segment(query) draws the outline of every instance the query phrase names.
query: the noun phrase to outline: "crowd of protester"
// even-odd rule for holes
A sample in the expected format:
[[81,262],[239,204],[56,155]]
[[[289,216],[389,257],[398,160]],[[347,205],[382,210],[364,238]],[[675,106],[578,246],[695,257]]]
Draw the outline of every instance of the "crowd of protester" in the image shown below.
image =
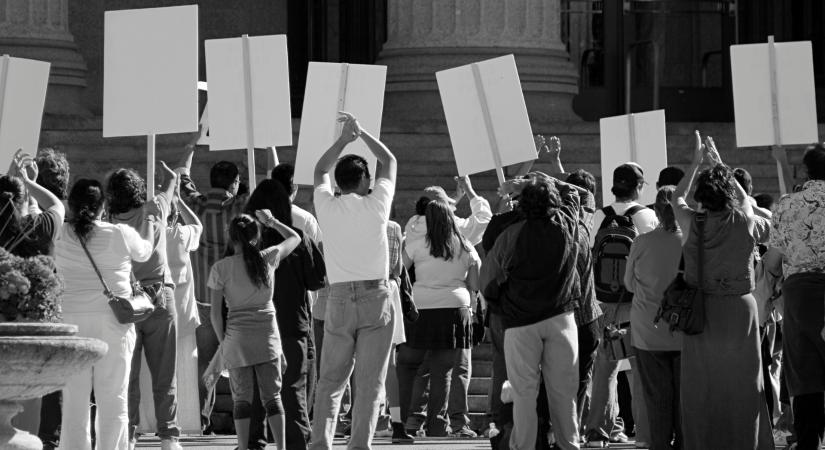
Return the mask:
[[[263,448],[269,439],[279,449],[331,449],[335,436],[349,435],[349,449],[368,449],[376,433],[398,444],[413,444],[419,436],[473,438],[482,432],[494,449],[601,448],[635,439],[635,447],[656,449],[773,449],[777,441],[800,450],[819,449],[825,434],[825,146],[816,143],[806,150],[802,162],[808,178],[780,199],[754,194],[749,172],[724,165],[712,139],[695,134],[693,161],[686,171],[671,166],[659,173],[653,205],[638,203],[648,186],[643,166],[629,162],[614,169],[610,198],[597,210],[595,177],[584,170],[563,171],[559,140],[536,137],[538,155],[548,154],[550,174],[534,171],[529,162],[501,186],[496,214],[467,177],[457,177],[455,197],[439,186],[426,187],[404,229],[392,219],[398,162],[388,148],[359,125],[355,117],[342,112],[342,134],[314,167],[314,214],[297,207],[292,165],[280,164],[251,193],[242,185],[238,166],[222,161],[210,168],[209,190],[200,190],[190,175],[196,144],[188,144],[178,168],[159,163],[162,181],[153,198],[146,198],[146,182],[135,170],[119,168],[100,180],[81,177],[69,187],[69,166],[64,154],[46,148],[34,156],[17,153],[7,174],[0,177],[0,243],[14,255],[52,255],[64,284],[63,321],[77,325],[80,335],[107,342],[109,352],[90,369],[69,379],[64,390],[43,397],[39,435],[47,449],[132,449],[140,435],[140,366],[147,362],[156,430],[163,449],[179,449],[178,398],[184,373],[195,373],[199,381],[203,431],[209,432],[214,390],[209,374],[228,370],[239,449]],[[492,345],[492,370],[487,427],[473,430],[468,405],[473,347],[485,339]],[[701,292],[701,333],[675,332],[661,305],[675,279]],[[130,298],[138,284],[152,300],[155,312],[139,323],[119,323],[108,305],[111,296]],[[346,146],[359,138],[379,161],[373,177],[366,159],[346,152]],[[198,335],[198,363],[188,362],[178,351]],[[626,371],[632,402],[619,406],[619,373]],[[470,204],[470,217],[456,217],[456,205],[466,195]],[[790,175],[786,152],[777,147],[772,154]],[[635,427],[621,420],[630,409]],[[90,416],[90,398],[96,406],[95,418]]]

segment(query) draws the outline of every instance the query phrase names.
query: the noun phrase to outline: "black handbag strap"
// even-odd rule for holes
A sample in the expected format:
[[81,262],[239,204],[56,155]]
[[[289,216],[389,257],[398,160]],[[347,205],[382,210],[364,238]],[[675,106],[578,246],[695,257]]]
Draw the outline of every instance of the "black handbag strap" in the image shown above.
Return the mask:
[[83,239],[78,236],[78,239],[82,247],[88,258],[91,263],[94,270],[102,284],[104,289],[104,293],[108,298],[112,298],[113,295],[97,266],[92,256],[88,250],[85,243]]
[[706,213],[703,212],[696,214],[695,218],[697,227],[699,233],[698,238],[698,259],[697,263],[698,267],[698,273],[697,280],[698,284],[697,288],[700,293],[703,289],[704,255],[704,232],[706,217]]

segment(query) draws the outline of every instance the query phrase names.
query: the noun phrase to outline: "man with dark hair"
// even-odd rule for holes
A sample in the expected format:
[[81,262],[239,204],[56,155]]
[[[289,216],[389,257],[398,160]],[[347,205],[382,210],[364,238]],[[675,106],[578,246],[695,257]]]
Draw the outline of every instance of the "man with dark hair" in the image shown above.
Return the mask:
[[750,196],[753,190],[752,179],[751,175],[746,169],[742,168],[735,168],[733,172],[734,177],[739,184],[743,187],[746,193]]
[[508,227],[496,240],[481,269],[480,286],[490,308],[502,316],[504,328],[504,352],[508,377],[513,389],[513,427],[509,442],[510,448],[535,449],[537,433],[536,403],[541,377],[544,378],[557,446],[564,449],[578,449],[578,425],[576,409],[576,395],[578,383],[577,330],[573,311],[577,305],[580,287],[579,277],[576,269],[578,248],[576,235],[578,231],[579,199],[575,188],[565,183],[543,176],[534,176],[529,180],[511,180],[503,188],[510,192],[520,191],[519,210],[525,219]]
[[660,187],[670,185],[677,186],[681,180],[684,176],[684,171],[678,167],[672,166],[668,166],[660,171],[658,179],[656,185],[657,191]]
[[293,226],[300,230],[317,244],[321,244],[322,240],[322,236],[320,228],[316,219],[312,214],[294,204],[298,189],[294,184],[294,165],[287,163],[282,163],[274,167],[271,173],[271,178],[281,183],[290,195],[290,201],[292,204],[292,212]]
[[61,200],[66,200],[68,195],[69,173],[69,164],[64,153],[55,150],[51,148],[43,148],[37,154],[35,161],[39,170],[36,183],[51,192]]
[[141,359],[144,354],[151,374],[157,429],[157,434],[161,439],[161,449],[182,449],[177,441],[180,431],[177,422],[176,365],[177,336],[174,284],[167,260],[165,230],[171,208],[171,203],[177,184],[177,174],[160,161],[160,165],[164,172],[164,183],[159,193],[147,201],[145,181],[132,169],[118,169],[109,177],[106,188],[106,199],[108,204],[110,221],[116,224],[127,224],[139,232],[149,226],[153,237],[152,255],[145,263],[134,262],[132,267],[135,278],[154,301],[156,309],[149,318],[135,325],[136,337],[129,382],[129,431],[130,447],[134,447],[137,439],[136,432],[139,422],[140,386],[139,386]]
[[[316,163],[314,174],[315,187],[314,204],[324,236],[324,253],[329,284],[321,368],[315,399],[311,449],[331,449],[342,395],[353,369],[359,384],[354,400],[350,448],[370,448],[379,412],[379,397],[383,391],[392,343],[395,317],[389,287],[389,249],[387,231],[396,178],[396,159],[382,143],[361,127],[352,115],[342,112],[339,121],[343,123],[341,135]],[[379,161],[374,188],[370,190],[370,175],[366,160],[354,155],[339,156],[347,145],[360,137]],[[341,195],[335,196],[329,174],[333,167]]]
[[[801,191],[784,196],[776,204],[769,246],[782,252],[785,280],[782,285],[785,312],[782,329],[783,334],[785,371],[787,383],[793,406],[794,427],[798,438],[796,447],[801,450],[818,449],[825,437],[825,299],[825,222],[825,146],[817,143],[806,150],[803,161],[808,177]],[[784,148],[774,149],[774,155],[781,164],[788,163]]]

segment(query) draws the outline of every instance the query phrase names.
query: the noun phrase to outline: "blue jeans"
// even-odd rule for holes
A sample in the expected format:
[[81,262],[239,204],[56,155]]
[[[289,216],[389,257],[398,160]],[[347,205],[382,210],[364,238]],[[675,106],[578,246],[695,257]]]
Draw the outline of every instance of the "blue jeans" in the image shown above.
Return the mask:
[[324,334],[320,373],[315,398],[311,449],[331,449],[341,400],[348,380],[353,371],[358,382],[358,395],[355,397],[349,449],[369,449],[376,426],[390,355],[395,316],[391,302],[389,283],[385,280],[370,280],[331,284],[329,290],[324,327]]

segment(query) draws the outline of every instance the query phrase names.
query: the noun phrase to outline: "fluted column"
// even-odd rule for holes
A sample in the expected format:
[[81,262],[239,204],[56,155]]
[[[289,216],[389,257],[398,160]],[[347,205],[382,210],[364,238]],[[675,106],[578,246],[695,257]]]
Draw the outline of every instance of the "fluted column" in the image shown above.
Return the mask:
[[45,109],[47,114],[64,115],[89,115],[88,111],[82,104],[80,97],[82,91],[86,86],[86,65],[69,30],[68,0],[0,0],[0,54],[8,54],[12,56],[47,61],[51,63],[50,77]]
[[421,123],[444,120],[434,74],[440,70],[511,53],[515,55],[529,113],[533,122],[579,120],[572,110],[572,98],[577,93],[578,76],[560,39],[560,0],[388,0],[388,37],[377,63],[388,65],[387,93],[385,103],[385,120]]

